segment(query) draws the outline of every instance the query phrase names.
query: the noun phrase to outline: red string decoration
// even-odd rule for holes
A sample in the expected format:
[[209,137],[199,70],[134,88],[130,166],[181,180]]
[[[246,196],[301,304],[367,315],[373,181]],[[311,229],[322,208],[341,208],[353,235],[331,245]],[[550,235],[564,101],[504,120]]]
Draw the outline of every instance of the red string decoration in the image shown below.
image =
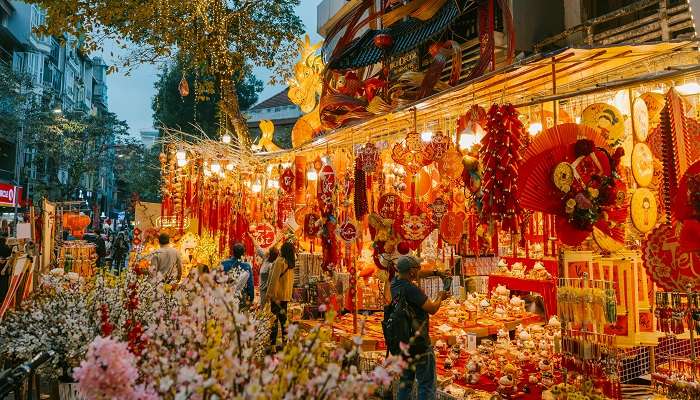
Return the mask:
[[482,147],[479,152],[484,167],[483,182],[483,192],[481,216],[483,221],[500,222],[502,230],[510,232],[518,232],[522,209],[519,203],[517,182],[518,168],[521,161],[520,151],[523,134],[523,126],[517,117],[518,113],[514,107],[510,104],[500,106],[495,104],[489,109],[486,134],[482,141]]
[[359,160],[357,160],[354,172],[354,198],[355,218],[359,220],[368,214],[367,185],[366,187],[365,173]]

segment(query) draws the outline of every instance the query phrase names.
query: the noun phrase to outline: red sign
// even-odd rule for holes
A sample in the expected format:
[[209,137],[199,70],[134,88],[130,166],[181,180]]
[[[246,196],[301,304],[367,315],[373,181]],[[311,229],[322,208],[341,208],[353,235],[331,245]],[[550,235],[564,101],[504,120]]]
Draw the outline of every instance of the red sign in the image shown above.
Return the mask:
[[16,201],[18,205],[22,205],[22,187],[16,187],[12,185],[0,183],[0,206],[4,206],[11,207],[15,205]]
[[262,223],[255,226],[252,230],[251,235],[255,240],[258,245],[263,249],[267,249],[273,245],[275,240],[275,229],[270,224],[266,223]]
[[336,182],[334,170],[331,166],[327,164],[322,167],[319,174],[318,187],[318,200],[323,204],[333,204],[333,195],[335,190],[335,186]]
[[356,239],[357,235],[357,230],[356,226],[352,223],[348,221],[340,225],[338,229],[339,235],[344,241],[348,243]]
[[294,179],[294,173],[291,169],[287,168],[283,172],[280,176],[279,181],[279,185],[286,193],[291,193],[293,189]]
[[384,194],[379,200],[378,208],[378,212],[382,218],[394,220],[400,216],[402,211],[402,204],[400,198],[395,194]]

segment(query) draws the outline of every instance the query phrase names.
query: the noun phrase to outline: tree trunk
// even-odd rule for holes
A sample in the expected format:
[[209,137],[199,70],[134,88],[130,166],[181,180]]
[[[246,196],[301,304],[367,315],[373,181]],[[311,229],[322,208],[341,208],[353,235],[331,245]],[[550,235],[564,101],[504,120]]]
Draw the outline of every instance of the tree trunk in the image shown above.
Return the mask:
[[241,112],[237,95],[235,84],[231,79],[220,79],[221,85],[221,99],[219,105],[220,109],[232,124],[236,134],[242,155],[246,157],[250,156],[251,152],[251,141],[246,121]]

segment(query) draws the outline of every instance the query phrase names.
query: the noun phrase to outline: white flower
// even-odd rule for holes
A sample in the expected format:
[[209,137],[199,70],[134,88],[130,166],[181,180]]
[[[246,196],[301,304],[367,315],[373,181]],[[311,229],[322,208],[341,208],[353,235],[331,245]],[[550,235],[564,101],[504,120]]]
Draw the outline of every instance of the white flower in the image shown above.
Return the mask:
[[168,392],[173,384],[174,382],[170,376],[166,375],[160,381],[159,388],[160,392]]

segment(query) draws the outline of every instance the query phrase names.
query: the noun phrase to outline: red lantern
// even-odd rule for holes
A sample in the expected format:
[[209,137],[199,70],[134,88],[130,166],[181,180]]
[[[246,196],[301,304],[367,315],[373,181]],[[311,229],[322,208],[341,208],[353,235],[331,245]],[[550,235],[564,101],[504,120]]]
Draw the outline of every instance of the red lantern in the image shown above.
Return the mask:
[[375,46],[383,50],[387,49],[393,45],[393,38],[390,34],[384,33],[379,33],[373,39]]
[[338,229],[339,236],[347,243],[349,243],[356,239],[358,230],[356,226],[352,223],[348,221],[340,225]]
[[263,249],[267,249],[274,244],[275,236],[275,230],[273,226],[268,223],[257,224],[251,231],[251,236],[255,239],[257,244]]

